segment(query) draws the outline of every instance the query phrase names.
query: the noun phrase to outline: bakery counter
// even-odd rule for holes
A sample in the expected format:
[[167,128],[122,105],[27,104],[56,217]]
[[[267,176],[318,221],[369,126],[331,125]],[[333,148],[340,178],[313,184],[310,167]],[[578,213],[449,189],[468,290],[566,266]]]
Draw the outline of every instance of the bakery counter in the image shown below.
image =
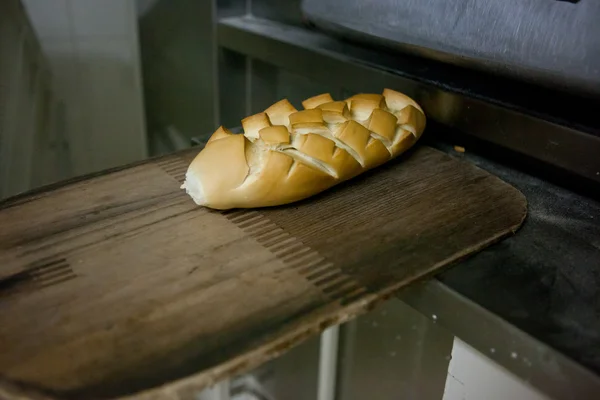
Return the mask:
[[[398,293],[399,299],[489,358],[553,399],[586,398],[587,394],[600,392],[600,302],[600,203],[475,153],[468,146],[465,152],[456,151],[452,146],[437,139],[431,131],[424,137],[423,144],[429,145],[488,171],[517,187],[528,199],[529,214],[525,223],[516,234],[457,264],[429,281],[413,285]],[[193,144],[202,146],[202,139],[194,139]]]

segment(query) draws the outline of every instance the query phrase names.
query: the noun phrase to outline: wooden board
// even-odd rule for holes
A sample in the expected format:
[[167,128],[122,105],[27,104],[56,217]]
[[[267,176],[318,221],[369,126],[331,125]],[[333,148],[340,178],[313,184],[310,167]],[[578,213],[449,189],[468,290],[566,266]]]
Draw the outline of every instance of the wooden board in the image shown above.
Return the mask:
[[179,187],[188,164],[198,148],[17,198],[0,208],[0,269],[17,274],[0,282],[0,376],[12,382],[20,382],[58,397],[120,397],[153,398],[161,395],[191,393],[226,377],[247,371],[334,324],[341,323],[365,311],[416,279],[427,276],[517,230],[526,215],[526,200],[519,191],[486,172],[427,147],[420,147],[409,155],[301,203],[269,209],[220,212],[197,207]]

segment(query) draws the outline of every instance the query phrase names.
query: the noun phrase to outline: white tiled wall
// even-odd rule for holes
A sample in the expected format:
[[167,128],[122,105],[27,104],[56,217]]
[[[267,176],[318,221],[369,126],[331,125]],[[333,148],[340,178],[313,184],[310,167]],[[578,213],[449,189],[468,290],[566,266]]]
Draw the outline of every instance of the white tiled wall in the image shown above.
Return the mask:
[[74,174],[81,174],[123,164],[143,158],[147,155],[143,110],[143,92],[141,87],[136,5],[134,0],[23,0],[43,48],[52,66],[55,92],[66,103],[66,133],[71,151]]

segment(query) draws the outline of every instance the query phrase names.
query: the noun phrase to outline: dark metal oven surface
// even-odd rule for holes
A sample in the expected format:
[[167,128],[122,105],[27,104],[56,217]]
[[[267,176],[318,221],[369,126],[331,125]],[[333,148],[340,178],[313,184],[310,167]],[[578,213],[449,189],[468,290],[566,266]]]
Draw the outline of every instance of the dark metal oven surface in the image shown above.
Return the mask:
[[516,0],[382,0],[373,2],[364,0],[303,0],[303,11],[308,19],[324,30],[346,38],[399,50],[457,65],[465,66],[538,83],[554,88],[593,95],[600,95],[600,26],[597,22],[600,11],[600,3],[596,1]]

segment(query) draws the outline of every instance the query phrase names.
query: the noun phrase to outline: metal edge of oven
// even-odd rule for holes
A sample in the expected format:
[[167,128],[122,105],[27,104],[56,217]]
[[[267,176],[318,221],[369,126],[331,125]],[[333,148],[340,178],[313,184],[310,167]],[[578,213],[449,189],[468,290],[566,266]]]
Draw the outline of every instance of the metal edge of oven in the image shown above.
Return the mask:
[[[554,120],[548,115],[541,116],[514,109],[507,105],[490,102],[429,82],[425,82],[405,76],[388,65],[378,65],[374,63],[375,53],[346,44],[341,45],[337,40],[321,33],[272,21],[262,20],[249,16],[220,18],[217,28],[217,38],[219,47],[283,69],[309,77],[317,81],[358,91],[377,90],[386,86],[399,89],[420,102],[429,118],[454,129],[503,147],[584,178],[595,185],[600,182],[600,136]],[[361,75],[366,79],[353,79]]]
[[[539,86],[588,97],[598,97],[600,90],[597,69],[588,67],[594,64],[592,59],[567,60],[563,53],[580,54],[584,57],[595,54],[591,47],[585,52],[586,46],[594,46],[591,39],[594,34],[583,26],[591,23],[596,4],[584,2],[576,7],[569,1],[558,2],[532,1],[529,8],[519,8],[521,2],[512,0],[500,2],[492,0],[469,1],[459,0],[445,1],[385,0],[371,11],[362,1],[351,1],[345,6],[337,0],[302,0],[302,12],[307,20],[329,34],[369,46],[373,45],[399,53],[409,53],[474,70],[486,71],[524,82],[534,82]],[[558,32],[564,32],[565,23],[572,23],[576,17],[581,18],[581,32],[587,32],[588,41],[581,37],[568,36],[579,32],[569,31],[559,36]],[[512,31],[522,35],[517,52],[514,40],[507,40]],[[433,17],[443,14],[445,18],[436,26],[432,26]],[[553,24],[544,23],[545,18],[551,19],[557,15],[564,16]],[[485,26],[489,27],[487,31],[479,35],[468,34]],[[580,46],[567,45],[568,40],[579,40]],[[329,12],[336,5],[341,8],[338,14]],[[420,24],[406,24],[407,19],[416,21],[422,19]],[[387,11],[387,16],[377,19],[376,15]],[[529,29],[512,29],[520,25],[526,25]],[[557,35],[553,40],[549,31]],[[428,36],[419,29],[426,29]],[[550,51],[550,46],[554,47],[555,51]],[[491,47],[496,50],[488,53]]]
[[442,326],[472,347],[539,390],[555,399],[584,399],[593,398],[600,390],[600,378],[564,355],[510,324],[437,280],[430,280],[401,290],[396,296],[408,305]]

